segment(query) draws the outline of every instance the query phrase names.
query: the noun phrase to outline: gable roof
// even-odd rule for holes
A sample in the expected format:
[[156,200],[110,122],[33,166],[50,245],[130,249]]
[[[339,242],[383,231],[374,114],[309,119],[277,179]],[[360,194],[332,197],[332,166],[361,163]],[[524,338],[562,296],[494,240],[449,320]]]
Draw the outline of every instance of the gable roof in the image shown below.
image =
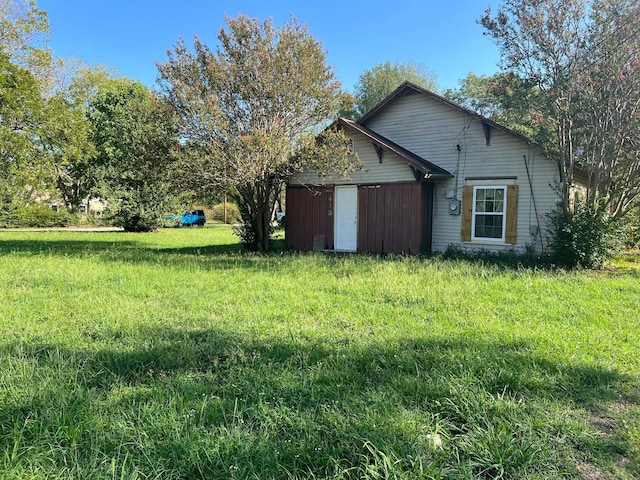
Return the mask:
[[378,115],[384,108],[395,100],[404,96],[414,94],[420,94],[425,95],[467,115],[471,116],[480,121],[485,129],[485,134],[489,134],[487,128],[495,128],[504,132],[529,144],[539,146],[535,141],[502,125],[475,112],[459,105],[437,94],[410,82],[404,81],[400,86],[374,107],[362,116],[356,123],[364,125],[372,118]]
[[337,125],[356,131],[366,137],[376,145],[397,155],[408,162],[410,166],[428,176],[450,177],[453,176],[450,172],[421,157],[359,123],[343,118],[338,118]]

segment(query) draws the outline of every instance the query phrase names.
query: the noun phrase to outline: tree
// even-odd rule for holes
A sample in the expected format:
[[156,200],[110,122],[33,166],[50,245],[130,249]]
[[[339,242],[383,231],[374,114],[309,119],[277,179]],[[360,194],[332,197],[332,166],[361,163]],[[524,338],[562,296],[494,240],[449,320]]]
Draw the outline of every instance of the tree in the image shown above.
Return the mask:
[[247,245],[259,250],[268,250],[273,207],[285,179],[293,173],[305,168],[325,169],[332,168],[340,174],[354,169],[345,135],[329,129],[319,138],[316,133],[335,115],[339,106],[340,87],[326,61],[321,45],[294,19],[277,29],[270,19],[264,22],[240,16],[227,19],[227,28],[219,32],[220,45],[215,54],[196,37],[193,52],[188,50],[183,40],[178,41],[165,64],[158,64],[162,88],[180,119],[180,134],[183,144],[183,174],[197,184],[235,196],[243,221],[242,239]]
[[139,82],[118,78],[103,85],[89,106],[89,118],[92,124],[93,140],[97,153],[92,170],[96,194],[108,202],[110,214],[115,224],[123,227],[127,231],[149,231],[157,227],[164,214],[171,209],[171,185],[170,178],[171,152],[177,142],[172,113],[167,105]]
[[387,62],[377,65],[361,74],[355,87],[355,94],[354,99],[355,103],[354,114],[356,118],[363,115],[381,101],[405,81],[409,81],[417,85],[433,91],[437,91],[436,76],[423,66],[410,61],[404,64]]
[[51,53],[45,46],[49,31],[49,25],[46,12],[38,8],[35,0],[0,0],[0,50],[8,57],[11,62],[28,70],[42,79],[50,72],[51,60]]
[[540,115],[539,98],[539,90],[530,80],[521,78],[512,72],[500,72],[490,76],[478,76],[471,73],[464,79],[460,81],[460,88],[456,90],[447,90],[443,95],[456,103],[528,137],[536,140],[540,133],[538,121]]
[[[63,173],[71,170],[71,164],[86,160],[92,156],[93,151],[89,136],[89,126],[86,116],[86,103],[79,100],[63,82],[59,82],[60,73],[65,71],[65,62],[59,59],[53,60],[51,53],[45,46],[49,29],[46,12],[38,8],[34,0],[0,0],[0,91],[1,101],[0,129],[3,141],[0,150],[0,168],[2,172],[5,209],[9,205],[33,202],[47,193],[55,191],[56,179],[59,187],[63,186],[60,180]],[[68,207],[77,206],[77,202],[70,198],[66,189],[60,189]]]
[[29,192],[28,187],[42,187],[42,183],[46,183],[45,166],[40,163],[42,150],[41,138],[43,121],[46,117],[46,104],[42,95],[42,83],[39,74],[50,62],[50,53],[41,46],[48,32],[48,24],[45,12],[39,10],[33,1],[0,0],[0,188],[1,192],[0,207],[4,211],[27,197]]
[[549,141],[544,144],[548,156],[557,160],[561,176],[561,200],[567,220],[571,218],[570,186],[574,183],[576,136],[575,108],[576,102],[572,80],[576,75],[580,59],[585,55],[584,42],[586,31],[586,4],[584,0],[537,0],[532,2],[525,0],[506,0],[494,18],[489,8],[480,21],[487,31],[496,41],[501,50],[503,68],[535,84],[541,93],[543,126],[549,134]]
[[56,186],[68,210],[73,211],[78,209],[89,197],[94,186],[92,182],[92,171],[96,157],[92,126],[88,116],[89,104],[104,87],[112,80],[112,73],[103,66],[90,67],[76,60],[59,62],[55,93],[52,98],[52,105],[58,105],[61,112],[56,123],[47,132],[51,155],[56,156]]
[[0,201],[1,210],[7,210],[14,201],[24,194],[24,190],[29,181],[33,182],[40,176],[35,174],[38,166],[34,159],[37,155],[38,141],[43,109],[44,107],[37,81],[30,72],[23,68],[10,62],[7,55],[0,53],[0,190],[2,194]]
[[576,80],[580,126],[582,130],[581,147],[584,152],[578,158],[588,167],[590,184],[588,202],[593,210],[604,205],[613,217],[622,217],[632,209],[640,197],[640,2],[624,0],[600,0],[594,2],[591,9],[591,20],[588,33],[589,54],[584,60],[582,69]]
[[589,207],[594,214],[604,207],[615,217],[624,216],[640,192],[640,151],[638,115],[640,104],[640,70],[639,65],[640,3],[628,0],[535,0],[506,0],[495,16],[489,9],[480,21],[501,48],[502,66],[522,79],[533,83],[539,91],[539,97],[541,139],[548,156],[557,159],[561,174],[561,201],[567,221],[571,221],[573,205],[572,190],[576,168],[587,171],[589,179],[588,199]]
[[[640,123],[638,119],[640,97],[640,3],[628,0],[505,0],[503,6],[494,17],[489,9],[480,21],[501,47],[503,66],[522,78],[534,82],[539,92],[541,142],[548,157],[557,159],[561,176],[560,190],[561,214],[550,216],[554,235],[552,249],[564,262],[568,258],[585,266],[599,265],[612,240],[610,224],[631,210],[640,193]],[[573,189],[578,171],[586,172],[588,185],[586,202],[576,204]]]

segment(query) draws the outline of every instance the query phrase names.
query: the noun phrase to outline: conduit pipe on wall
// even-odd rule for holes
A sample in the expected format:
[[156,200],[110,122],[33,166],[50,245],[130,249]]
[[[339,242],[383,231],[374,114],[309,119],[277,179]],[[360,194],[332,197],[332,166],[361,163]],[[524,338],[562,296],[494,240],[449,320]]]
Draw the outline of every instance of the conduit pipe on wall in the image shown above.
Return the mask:
[[542,237],[542,231],[540,223],[540,219],[536,203],[534,191],[527,158],[527,155],[523,155],[523,159],[525,166],[531,195],[533,202],[534,210],[536,218],[537,225],[538,231],[538,235],[540,239],[541,247],[541,252],[544,252],[544,243]]

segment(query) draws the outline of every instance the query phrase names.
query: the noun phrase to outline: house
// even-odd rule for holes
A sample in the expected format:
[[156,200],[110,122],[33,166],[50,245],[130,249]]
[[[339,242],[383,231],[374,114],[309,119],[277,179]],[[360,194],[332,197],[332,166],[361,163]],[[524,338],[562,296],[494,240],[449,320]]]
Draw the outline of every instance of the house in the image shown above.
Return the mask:
[[556,208],[558,197],[555,187],[559,181],[558,164],[544,157],[540,147],[530,140],[515,132],[416,85],[406,82],[356,122],[341,118],[335,124],[349,136],[363,166],[346,180],[335,175],[320,176],[312,171],[297,174],[289,180],[286,191],[287,218],[285,235],[287,248],[297,250],[323,250],[392,253],[428,253],[446,250],[450,245],[464,249],[511,250],[523,251],[527,246],[541,252],[546,248],[545,214]]

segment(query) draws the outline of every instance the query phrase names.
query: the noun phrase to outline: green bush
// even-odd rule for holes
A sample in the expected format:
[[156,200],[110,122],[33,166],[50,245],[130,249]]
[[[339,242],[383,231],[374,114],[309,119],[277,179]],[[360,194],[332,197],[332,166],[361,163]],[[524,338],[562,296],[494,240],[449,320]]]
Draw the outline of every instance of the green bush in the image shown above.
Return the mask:
[[244,223],[240,223],[240,224],[233,226],[233,231],[235,235],[239,238],[244,247],[248,248],[252,250],[255,248],[256,240],[255,231]]
[[[227,202],[226,206],[227,208],[227,224],[237,224],[241,223],[241,215],[238,206],[234,203]],[[211,214],[211,220],[217,222],[224,223],[224,203],[220,203],[215,205],[212,209]]]
[[545,260],[536,252],[532,245],[527,245],[524,250],[517,250],[512,248],[504,251],[493,251],[485,249],[465,249],[456,244],[450,244],[442,254],[442,258],[454,260],[463,260],[488,264],[509,268],[519,268],[542,267],[546,266]]
[[102,213],[100,213],[93,211],[89,211],[84,217],[84,219],[88,225],[95,227],[111,226],[111,224]]
[[77,223],[77,218],[64,209],[56,211],[45,205],[37,205],[33,206],[25,206],[3,212],[0,215],[0,227],[65,227]]
[[624,219],[620,229],[624,235],[625,248],[630,250],[640,248],[640,204],[639,206],[634,207]]
[[128,190],[120,190],[115,193],[111,192],[112,196],[117,194],[117,199],[110,202],[108,210],[104,212],[103,219],[115,226],[121,227],[128,232],[146,232],[153,231],[163,225],[163,220],[167,212],[173,210],[175,206],[175,198],[169,193],[167,184],[160,183],[154,184],[139,185],[136,189]]
[[126,198],[119,202],[118,208],[108,212],[105,216],[106,220],[111,222],[113,225],[121,227],[128,232],[147,232],[155,230],[161,224],[161,214],[158,209],[153,207],[146,209],[137,201]]
[[616,223],[606,212],[606,208],[595,209],[583,203],[575,204],[573,217],[569,220],[563,210],[559,208],[548,215],[549,229],[552,235],[550,242],[551,260],[558,265],[569,268],[601,268],[621,247],[621,234]]

